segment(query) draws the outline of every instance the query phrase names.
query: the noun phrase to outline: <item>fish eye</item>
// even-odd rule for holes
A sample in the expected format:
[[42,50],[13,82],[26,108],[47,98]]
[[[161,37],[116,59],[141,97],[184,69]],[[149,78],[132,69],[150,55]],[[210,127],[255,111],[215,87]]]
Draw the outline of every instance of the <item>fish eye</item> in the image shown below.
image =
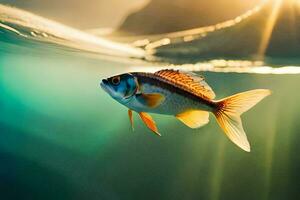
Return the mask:
[[114,76],[116,77],[112,77],[111,82],[113,85],[118,85],[120,82],[120,76]]

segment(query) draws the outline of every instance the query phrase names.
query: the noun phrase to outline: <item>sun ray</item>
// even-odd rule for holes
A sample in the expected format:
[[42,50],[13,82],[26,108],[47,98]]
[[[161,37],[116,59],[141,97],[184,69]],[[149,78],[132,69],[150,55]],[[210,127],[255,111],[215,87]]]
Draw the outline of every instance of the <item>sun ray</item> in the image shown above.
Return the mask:
[[272,2],[271,7],[272,5],[272,10],[267,20],[267,23],[263,33],[262,32],[262,37],[261,42],[259,46],[258,53],[259,57],[263,58],[265,54],[267,48],[271,38],[272,33],[278,17],[279,12],[283,2],[283,0],[271,0]]

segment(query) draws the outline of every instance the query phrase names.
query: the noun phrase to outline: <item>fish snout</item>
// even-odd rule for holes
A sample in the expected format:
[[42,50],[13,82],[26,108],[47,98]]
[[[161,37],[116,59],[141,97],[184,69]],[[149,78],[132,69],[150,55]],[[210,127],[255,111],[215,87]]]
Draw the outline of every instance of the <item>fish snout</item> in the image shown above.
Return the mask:
[[102,80],[101,84],[105,84],[104,85],[108,84],[108,80],[106,79],[102,79]]
[[106,90],[106,88],[109,82],[107,81],[109,80],[103,79],[102,80],[100,83],[100,85],[102,89]]

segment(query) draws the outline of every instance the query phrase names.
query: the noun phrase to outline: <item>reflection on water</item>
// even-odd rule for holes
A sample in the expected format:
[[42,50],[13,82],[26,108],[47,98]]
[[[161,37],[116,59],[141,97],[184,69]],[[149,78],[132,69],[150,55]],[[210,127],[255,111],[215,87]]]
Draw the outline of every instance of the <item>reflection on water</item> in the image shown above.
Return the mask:
[[[150,52],[155,49],[169,44],[173,44],[177,43],[188,42],[205,37],[210,33],[215,31],[220,30],[234,26],[253,15],[261,10],[262,5],[259,5],[239,16],[233,19],[213,25],[189,30],[176,32],[167,34],[163,34],[152,36],[151,35],[146,39],[137,40],[133,42],[133,45],[139,47],[143,47]],[[142,36],[146,38],[147,38],[147,36]]]
[[[299,118],[299,71],[297,66],[274,65],[259,61],[231,60],[215,59],[192,65],[168,65],[167,67],[202,72],[216,93],[218,99],[238,92],[256,88],[267,88],[272,90],[273,94],[243,116],[244,126],[252,147],[252,153],[246,153],[240,150],[225,137],[212,116],[210,117],[211,123],[199,129],[188,129],[172,116],[153,115],[163,136],[159,138],[154,135],[137,118],[135,132],[131,131],[126,108],[115,102],[99,88],[99,81],[104,77],[129,71],[151,71],[165,67],[164,63],[154,63],[139,61],[139,49],[119,54],[108,55],[107,59],[97,55],[74,49],[72,45],[58,46],[52,44],[53,30],[44,32],[30,30],[28,38],[16,36],[15,31],[23,32],[15,27],[2,22],[0,34],[0,155],[3,160],[0,166],[1,178],[5,186],[1,188],[1,196],[32,199],[34,197],[45,199],[57,199],[59,195],[64,199],[110,199],[242,199],[291,199],[298,195],[299,167],[299,126],[297,122]],[[48,40],[36,41],[31,39],[39,34]],[[104,54],[111,52],[110,46],[105,46]],[[270,58],[269,63],[274,61]]]
[[297,66],[291,66],[275,67],[265,66],[265,63],[261,61],[237,60],[225,60],[216,60],[204,61],[194,64],[175,65],[171,65],[165,66],[167,65],[143,66],[132,66],[129,71],[139,71],[154,72],[161,69],[170,68],[178,70],[189,71],[199,72],[204,71],[216,72],[229,73],[239,73],[262,74],[300,74],[300,68]]
[[4,33],[8,30],[8,34],[14,33],[22,37],[21,39],[45,42],[50,43],[57,44],[63,46],[90,52],[101,54],[118,56],[127,57],[133,57],[142,58],[144,53],[143,50],[106,40],[66,26],[60,24],[49,20],[24,11],[1,5],[0,3],[0,27]]

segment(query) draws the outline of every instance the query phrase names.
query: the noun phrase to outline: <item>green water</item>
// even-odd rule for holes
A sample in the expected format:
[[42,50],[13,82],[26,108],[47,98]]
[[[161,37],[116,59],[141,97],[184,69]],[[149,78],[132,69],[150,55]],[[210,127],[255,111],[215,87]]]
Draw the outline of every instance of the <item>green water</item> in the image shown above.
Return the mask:
[[169,116],[153,115],[163,136],[159,138],[153,134],[142,124],[140,119],[135,114],[135,131],[131,132],[126,108],[115,102],[99,88],[99,81],[104,77],[128,70],[128,64],[108,61],[76,54],[46,51],[39,52],[28,48],[19,48],[1,43],[0,62],[0,188],[1,199],[156,199],[276,199],[299,199],[300,136],[299,117],[299,75],[266,75],[223,73],[204,73],[208,83],[213,87],[218,99],[238,92],[256,88],[270,88],[274,93],[243,116],[244,126],[252,148],[251,154],[244,152],[234,145],[225,137],[212,116],[208,125],[196,130],[189,129],[173,117]]
[[[101,40],[66,27],[58,26],[44,19],[1,6],[8,11],[0,16],[0,199],[59,199],[144,200],[148,199],[209,200],[268,200],[299,199],[300,161],[299,155],[300,149],[299,101],[300,103],[298,58],[286,60],[278,58],[268,58],[266,64],[269,68],[262,74],[251,74],[228,73],[228,71],[242,72],[245,68],[214,67],[216,61],[204,64],[202,69],[219,72],[202,72],[210,86],[214,89],[218,99],[243,91],[259,88],[271,89],[274,93],[243,115],[244,128],[251,144],[251,153],[244,152],[227,139],[212,116],[208,125],[198,129],[190,129],[172,116],[153,115],[162,136],[158,137],[149,131],[135,114],[135,132],[131,131],[126,108],[111,99],[98,85],[102,78],[132,70],[153,70],[158,63],[144,63],[147,58],[142,50],[117,44],[106,43]],[[181,69],[203,66],[199,63],[195,65],[182,65]],[[296,65],[282,70],[277,66]],[[248,66],[247,72],[261,73],[254,70]],[[176,57],[167,59],[175,61]],[[114,54],[104,56],[98,54]],[[277,75],[267,73],[281,73]]]

